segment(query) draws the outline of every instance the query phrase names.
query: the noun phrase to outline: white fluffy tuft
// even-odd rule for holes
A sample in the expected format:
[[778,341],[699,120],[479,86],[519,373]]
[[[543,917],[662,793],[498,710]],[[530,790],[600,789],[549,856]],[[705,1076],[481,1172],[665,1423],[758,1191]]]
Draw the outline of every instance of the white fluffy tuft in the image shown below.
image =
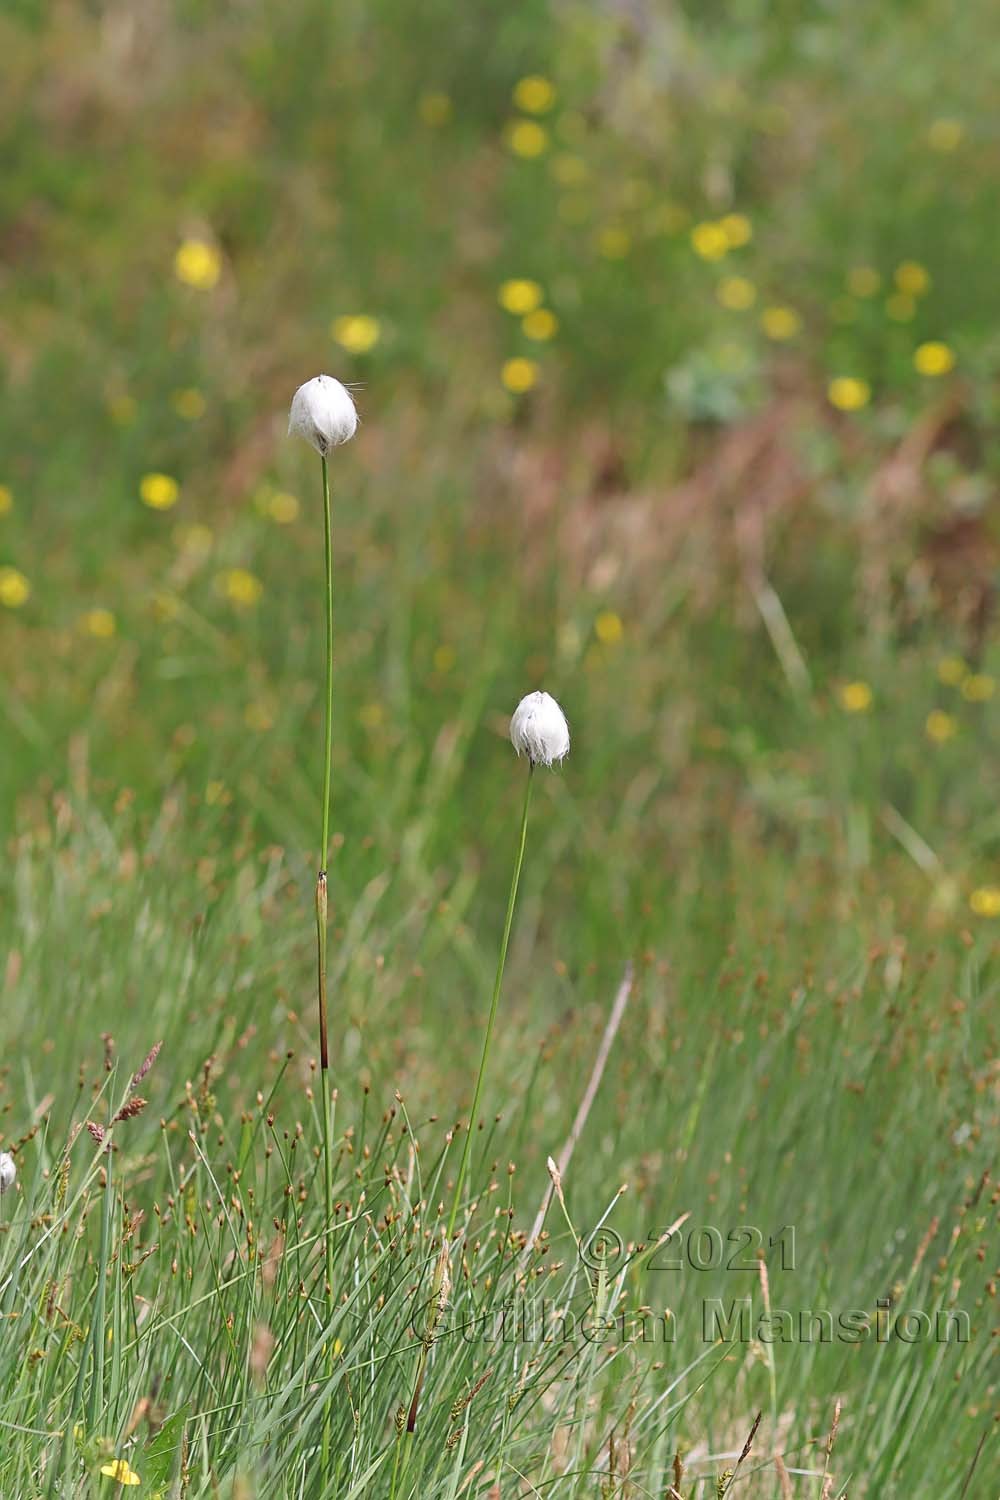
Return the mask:
[[352,396],[344,385],[333,377],[324,374],[313,378],[297,389],[292,400],[289,417],[288,434],[302,437],[324,457],[333,448],[350,440],[356,431],[358,419]]
[[565,758],[570,748],[570,737],[568,723],[557,701],[544,691],[536,691],[525,696],[518,705],[510,722],[510,739],[518,755],[525,754],[533,764],[549,767]]

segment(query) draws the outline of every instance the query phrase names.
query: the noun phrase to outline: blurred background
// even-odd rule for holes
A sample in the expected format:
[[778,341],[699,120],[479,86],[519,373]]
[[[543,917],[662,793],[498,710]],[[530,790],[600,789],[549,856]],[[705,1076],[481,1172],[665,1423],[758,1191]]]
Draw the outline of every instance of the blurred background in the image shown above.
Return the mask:
[[0,461],[3,807],[23,850],[57,837],[52,796],[81,789],[134,859],[182,859],[200,904],[229,893],[248,852],[285,852],[298,878],[316,841],[322,658],[322,553],[318,464],[283,434],[291,392],[322,369],[352,384],[363,419],[358,438],[333,461],[338,642],[334,812],[342,915],[362,882],[403,883],[393,935],[420,990],[428,943],[479,975],[466,917],[494,913],[507,876],[488,859],[521,794],[501,738],[519,695],[543,683],[563,701],[575,733],[572,763],[544,792],[552,818],[527,926],[565,976],[598,965],[604,994],[625,954],[661,945],[666,927],[721,934],[776,902],[854,901],[864,879],[914,901],[921,921],[988,923],[1000,914],[993,737],[997,560],[997,135],[982,47],[990,6],[771,4],[396,4],[45,4],[16,0],[4,8]]
[[[993,4],[831,0],[474,4],[293,0],[7,0],[0,17],[0,621],[1,993],[20,1057],[0,1076],[13,1137],[50,1086],[62,1126],[82,1058],[99,1070],[108,1028],[133,1067],[161,1036],[150,1131],[198,1075],[211,1107],[230,1120],[287,1051],[295,1111],[314,1051],[312,907],[322,763],[323,553],[317,456],[284,435],[293,390],[321,370],[351,384],[363,419],[356,439],[333,455],[336,652],[332,887],[335,1075],[353,1115],[367,1084],[450,1121],[469,1103],[524,784],[506,730],[521,694],[544,686],[567,710],[574,747],[563,769],[539,781],[488,1101],[505,1118],[497,1153],[525,1170],[518,1223],[545,1190],[544,1158],[567,1134],[626,958],[637,960],[637,986],[568,1191],[581,1223],[595,1221],[622,1180],[633,1185],[614,1222],[634,1236],[692,1210],[696,1222],[797,1224],[811,1259],[796,1296],[863,1305],[961,1223],[1000,1123],[995,1017],[1000,825],[996,768],[1000,207]],[[990,1290],[972,1237],[962,1295],[976,1320],[978,1375],[944,1387],[931,1435],[902,1363],[880,1428],[862,1379],[840,1448],[873,1479],[957,1495],[989,1413]],[[787,1359],[787,1398],[818,1431],[851,1373]],[[737,1449],[756,1404],[739,1389],[733,1401]],[[939,1480],[944,1433],[955,1448],[949,1490]]]

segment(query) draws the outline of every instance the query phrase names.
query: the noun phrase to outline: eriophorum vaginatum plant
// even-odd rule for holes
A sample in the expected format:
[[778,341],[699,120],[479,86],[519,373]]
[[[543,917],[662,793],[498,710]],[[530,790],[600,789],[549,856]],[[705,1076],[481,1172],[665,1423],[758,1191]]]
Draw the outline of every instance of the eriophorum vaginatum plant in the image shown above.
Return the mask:
[[543,690],[527,694],[518,704],[510,721],[510,738],[518,756],[527,756],[528,766],[519,837],[482,1053],[448,1226],[448,1239],[453,1233],[470,1158],[473,1135],[489,1058],[510,935],[524,856],[533,778],[536,766],[550,768],[564,760],[571,746],[568,723],[557,701]]
[[327,995],[328,860],[333,710],[333,579],[332,524],[328,463],[329,453],[352,438],[359,422],[352,395],[342,383],[325,373],[306,382],[294,392],[289,415],[288,434],[304,438],[319,454],[321,460],[324,520],[326,599],[326,665],[322,819],[316,893],[318,1015],[321,1076],[327,1230],[325,1238],[328,1295],[332,1295],[332,1243],[329,1232],[332,1221],[332,1166]]

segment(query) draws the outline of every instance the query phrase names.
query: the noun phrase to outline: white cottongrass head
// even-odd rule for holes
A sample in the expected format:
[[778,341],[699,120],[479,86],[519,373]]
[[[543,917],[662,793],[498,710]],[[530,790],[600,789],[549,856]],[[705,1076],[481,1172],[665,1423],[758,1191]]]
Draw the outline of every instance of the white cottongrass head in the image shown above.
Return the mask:
[[518,755],[526,754],[532,764],[549,767],[565,758],[570,748],[570,737],[568,723],[557,701],[543,690],[526,695],[517,706],[510,723],[510,739]]
[[12,1188],[16,1179],[16,1169],[14,1161],[10,1154],[6,1152],[0,1152],[0,1194]]
[[306,382],[296,390],[290,408],[288,434],[304,437],[324,458],[331,449],[350,440],[356,432],[358,417],[353,398],[345,386],[333,377],[323,374]]

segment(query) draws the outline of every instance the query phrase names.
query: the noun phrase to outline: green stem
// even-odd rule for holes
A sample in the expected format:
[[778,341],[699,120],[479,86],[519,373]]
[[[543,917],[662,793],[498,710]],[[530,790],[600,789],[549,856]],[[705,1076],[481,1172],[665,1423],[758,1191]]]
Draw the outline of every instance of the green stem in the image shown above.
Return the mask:
[[447,1239],[451,1239],[471,1155],[472,1143],[491,1046],[509,941],[525,849],[527,825],[533,782],[534,764],[529,762],[529,771],[524,800],[519,841],[510,890],[497,968],[483,1048],[470,1114],[468,1126],[447,1231]]
[[99,1259],[98,1276],[93,1317],[92,1340],[93,1371],[88,1412],[89,1433],[95,1432],[103,1409],[104,1393],[104,1366],[106,1343],[105,1326],[106,1285],[110,1248],[113,1196],[111,1142],[108,1140]]
[[[318,1011],[320,1050],[321,1113],[323,1133],[325,1220],[324,1232],[326,1295],[328,1313],[333,1309],[333,1245],[331,1231],[333,1216],[333,1172],[327,1007],[328,861],[333,719],[333,646],[334,642],[332,520],[327,456],[321,455],[324,514],[326,613],[326,685],[321,848],[316,890]],[[325,1476],[329,1474],[330,1444],[330,1416],[328,1407],[322,1440],[322,1465]]]

